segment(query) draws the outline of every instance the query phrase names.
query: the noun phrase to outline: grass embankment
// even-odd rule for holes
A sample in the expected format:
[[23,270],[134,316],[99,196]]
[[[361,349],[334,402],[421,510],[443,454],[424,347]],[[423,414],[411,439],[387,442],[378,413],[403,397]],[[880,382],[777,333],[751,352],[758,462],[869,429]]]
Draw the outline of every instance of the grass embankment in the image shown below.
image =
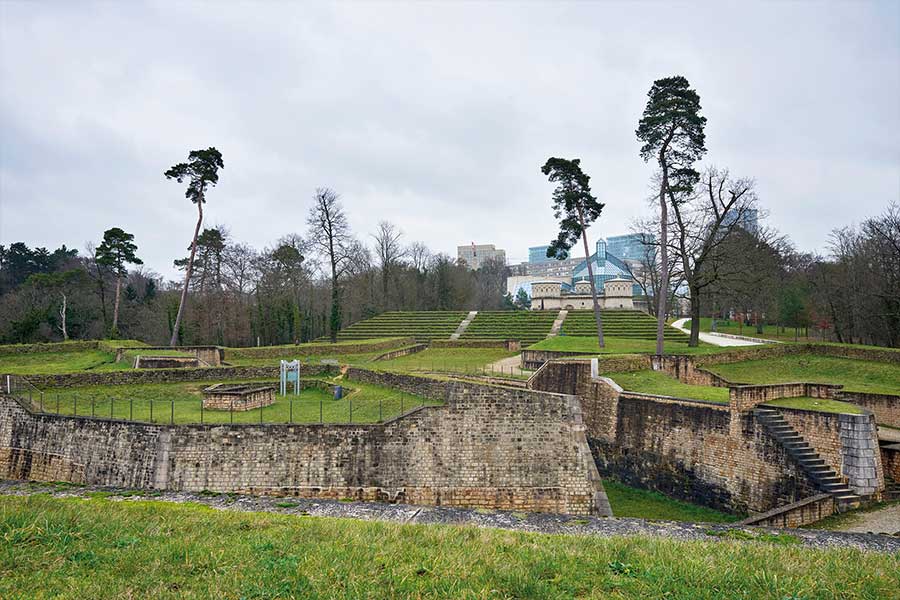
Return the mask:
[[631,487],[616,481],[604,479],[603,485],[608,497],[613,513],[617,517],[631,517],[658,520],[666,520],[696,522],[712,522],[721,523],[738,521],[741,517],[705,507],[685,502],[668,497],[658,492]]
[[323,361],[336,361],[341,364],[362,365],[369,363],[376,357],[389,351],[385,350],[373,352],[346,354],[326,354],[306,355],[298,351],[292,351],[287,347],[284,353],[278,356],[263,358],[235,356],[226,354],[226,362],[232,366],[268,366],[279,367],[279,360],[299,360],[304,363],[319,364]]
[[518,354],[501,348],[435,348],[387,361],[379,361],[366,366],[370,368],[402,372],[471,372],[486,369],[487,374],[491,374],[490,363]]
[[842,384],[847,391],[890,394],[900,394],[900,366],[887,363],[803,354],[704,367],[731,381],[752,384],[761,384],[795,382],[799,381],[821,383]]
[[824,399],[808,397],[799,397],[795,398],[785,398],[772,401],[765,404],[767,406],[791,408],[831,413],[854,414],[863,414],[862,408],[852,403],[828,399]]
[[[716,332],[721,333],[782,341],[818,341],[813,338],[806,337],[802,328],[796,336],[793,328],[785,328],[783,332],[777,325],[763,325],[762,332],[758,334],[756,325],[741,325],[739,321],[720,319],[716,319]],[[708,317],[701,317],[700,322],[700,332],[712,332],[712,319]],[[685,329],[690,330],[692,321],[688,320],[684,324]]]
[[[42,404],[45,411],[59,414],[93,416],[151,422],[184,424],[201,422],[202,389],[219,382],[204,381],[160,384],[140,384],[93,386],[46,390]],[[259,423],[261,416],[264,423],[316,423],[322,421],[328,423],[348,423],[351,419],[355,423],[370,423],[385,420],[415,406],[436,403],[421,397],[384,387],[353,381],[342,381],[348,392],[341,400],[335,400],[328,391],[316,388],[303,389],[299,395],[280,396],[277,391],[275,403],[264,408],[241,412],[202,410],[202,421],[208,423]],[[254,381],[278,386],[277,382]],[[39,408],[38,399],[34,396],[35,405]]]
[[729,392],[728,388],[686,384],[662,372],[647,370],[605,374],[627,391],[689,399],[702,400],[725,404],[729,402]]
[[81,351],[45,352],[20,354],[0,355],[0,373],[21,375],[48,374],[59,374],[86,371],[126,370],[131,368],[131,362],[115,363],[115,353],[96,350],[83,350]]
[[[605,336],[604,341],[604,348],[600,350],[597,337],[577,336],[558,336],[541,341],[529,347],[529,350],[563,351],[567,352],[582,353],[586,355],[595,354],[654,354],[656,349],[656,340],[624,338]],[[728,350],[724,348],[700,342],[698,347],[689,347],[686,342],[670,341],[666,340],[664,344],[665,352],[669,354],[710,354]]]
[[687,542],[650,538],[596,538],[573,535],[544,535],[465,527],[408,525],[258,513],[224,512],[195,505],[173,505],[160,502],[34,497],[0,497],[0,597],[205,599],[232,598],[685,598],[698,599],[743,598],[891,598],[900,590],[900,557],[845,549],[817,550],[790,544],[719,542]]

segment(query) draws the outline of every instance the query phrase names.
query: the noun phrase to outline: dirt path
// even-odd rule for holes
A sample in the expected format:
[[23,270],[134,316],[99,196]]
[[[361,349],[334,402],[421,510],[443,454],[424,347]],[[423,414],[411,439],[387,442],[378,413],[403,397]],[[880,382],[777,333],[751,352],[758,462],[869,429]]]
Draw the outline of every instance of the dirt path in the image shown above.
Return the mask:
[[900,535],[900,503],[893,503],[893,504],[874,511],[858,513],[853,520],[838,526],[833,530],[837,531],[863,533],[880,533],[896,535]]
[[521,355],[517,355],[502,359],[488,365],[489,368],[498,373],[508,373],[516,376],[529,374],[521,369]]
[[[740,336],[727,336],[714,333],[700,332],[699,336],[701,341],[714,345],[726,347],[737,346],[746,346],[761,345],[761,342]],[[672,327],[676,328],[685,333],[690,334],[690,330],[685,328],[685,323],[691,319],[683,318],[672,323]]]

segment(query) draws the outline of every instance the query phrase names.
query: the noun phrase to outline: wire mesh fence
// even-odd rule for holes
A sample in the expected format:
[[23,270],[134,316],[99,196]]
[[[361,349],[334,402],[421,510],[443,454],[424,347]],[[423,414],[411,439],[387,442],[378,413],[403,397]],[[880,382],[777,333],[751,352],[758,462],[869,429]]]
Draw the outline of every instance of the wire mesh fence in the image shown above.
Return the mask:
[[416,395],[396,390],[364,393],[353,391],[339,399],[315,388],[303,389],[300,394],[276,395],[272,404],[242,411],[233,404],[226,409],[212,409],[205,407],[202,398],[186,399],[145,398],[122,395],[100,394],[70,390],[41,391],[23,377],[8,377],[5,383],[6,393],[16,398],[34,413],[140,422],[156,424],[359,424],[383,422],[421,407],[441,404]]

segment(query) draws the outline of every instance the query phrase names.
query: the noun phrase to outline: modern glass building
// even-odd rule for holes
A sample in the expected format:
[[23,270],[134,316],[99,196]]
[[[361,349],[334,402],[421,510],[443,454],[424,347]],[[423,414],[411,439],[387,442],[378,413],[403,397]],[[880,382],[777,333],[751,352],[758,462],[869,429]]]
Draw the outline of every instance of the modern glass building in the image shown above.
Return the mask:
[[529,247],[529,263],[540,263],[555,260],[547,257],[547,251],[550,245],[545,245],[541,246]]
[[631,260],[636,261],[642,261],[647,251],[647,247],[643,241],[651,242],[656,238],[648,233],[634,233],[619,236],[611,236],[607,238],[607,252],[615,257],[625,261]]

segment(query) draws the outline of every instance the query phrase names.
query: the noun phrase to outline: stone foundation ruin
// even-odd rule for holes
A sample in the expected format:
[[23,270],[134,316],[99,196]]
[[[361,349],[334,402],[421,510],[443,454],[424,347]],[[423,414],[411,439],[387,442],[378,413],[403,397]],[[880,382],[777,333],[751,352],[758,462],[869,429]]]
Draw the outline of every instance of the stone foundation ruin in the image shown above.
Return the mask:
[[243,412],[275,404],[275,386],[271,385],[235,384],[217,384],[203,389],[203,410],[221,410]]

